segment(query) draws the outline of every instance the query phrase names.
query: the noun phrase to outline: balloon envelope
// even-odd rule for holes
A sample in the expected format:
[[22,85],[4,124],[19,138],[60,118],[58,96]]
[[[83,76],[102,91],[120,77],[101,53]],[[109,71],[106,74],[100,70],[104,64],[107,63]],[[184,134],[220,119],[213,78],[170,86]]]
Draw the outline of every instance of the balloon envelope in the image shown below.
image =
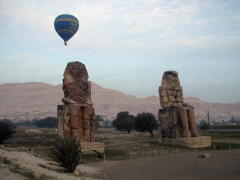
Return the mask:
[[56,31],[60,37],[64,40],[66,46],[66,43],[77,31],[79,27],[79,22],[77,18],[71,15],[66,14],[62,14],[62,15],[57,16],[54,22],[54,26]]

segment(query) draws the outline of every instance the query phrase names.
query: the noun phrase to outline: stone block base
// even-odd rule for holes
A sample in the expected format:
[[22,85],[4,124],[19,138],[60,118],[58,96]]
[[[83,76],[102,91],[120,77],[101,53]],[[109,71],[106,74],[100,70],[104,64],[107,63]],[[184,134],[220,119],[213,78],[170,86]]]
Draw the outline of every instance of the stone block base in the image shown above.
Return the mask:
[[66,136],[73,136],[76,138],[80,141],[89,142],[93,142],[95,138],[96,123],[95,116],[95,111],[92,105],[86,104],[67,104],[63,105],[58,105],[57,113],[58,125],[59,135],[63,138]]
[[105,151],[105,147],[104,143],[96,142],[81,142],[80,145],[82,154],[83,153],[104,153]]
[[211,136],[200,136],[198,137],[179,138],[159,138],[159,143],[174,145],[179,146],[191,148],[199,148],[210,147],[211,145]]

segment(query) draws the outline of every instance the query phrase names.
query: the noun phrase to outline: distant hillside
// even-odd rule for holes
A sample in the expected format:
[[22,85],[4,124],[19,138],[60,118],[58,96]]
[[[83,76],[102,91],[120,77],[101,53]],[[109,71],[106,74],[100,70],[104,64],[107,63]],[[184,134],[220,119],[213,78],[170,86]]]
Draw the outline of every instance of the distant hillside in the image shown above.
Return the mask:
[[[0,85],[0,118],[7,118],[16,121],[27,120],[31,120],[35,118],[43,118],[49,116],[56,116],[56,109],[58,104],[62,104],[61,99],[64,96],[60,85],[55,85],[57,86],[39,82],[31,82],[29,83],[13,83]],[[128,111],[133,114],[136,114],[142,112],[151,112],[157,114],[157,110],[161,107],[157,96],[152,96],[144,98],[140,98],[122,93],[116,90],[104,88],[92,82],[92,97],[96,111],[96,113],[104,116],[109,119],[113,119],[119,111]],[[193,97],[189,97],[184,100],[195,107],[197,119],[199,120],[205,117],[209,110],[212,120],[229,120],[233,116],[240,116],[240,103],[223,104],[219,103],[210,103],[202,101],[200,99]]]

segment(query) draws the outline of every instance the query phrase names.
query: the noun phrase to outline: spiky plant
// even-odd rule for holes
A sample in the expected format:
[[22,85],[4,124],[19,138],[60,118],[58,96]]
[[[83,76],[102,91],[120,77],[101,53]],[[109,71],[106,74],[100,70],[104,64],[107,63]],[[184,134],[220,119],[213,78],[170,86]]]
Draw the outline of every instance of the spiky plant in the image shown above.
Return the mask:
[[81,156],[80,144],[79,143],[75,137],[71,136],[68,136],[64,138],[59,138],[58,142],[56,143],[54,152],[54,156],[57,162],[69,172],[74,172],[74,171],[76,167],[79,163]]

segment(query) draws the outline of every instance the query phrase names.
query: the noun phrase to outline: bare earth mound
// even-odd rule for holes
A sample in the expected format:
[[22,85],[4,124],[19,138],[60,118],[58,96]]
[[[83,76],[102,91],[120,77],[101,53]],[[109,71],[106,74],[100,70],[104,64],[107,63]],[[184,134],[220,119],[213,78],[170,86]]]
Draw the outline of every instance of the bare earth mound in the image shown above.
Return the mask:
[[[73,174],[63,172],[60,167],[56,166],[54,162],[52,161],[47,161],[43,159],[36,157],[29,153],[24,152],[20,152],[8,151],[0,149],[0,156],[6,158],[10,161],[19,166],[19,169],[25,169],[25,171],[33,172],[33,174],[37,177],[42,177],[40,176],[48,177],[60,180],[71,180],[82,179],[82,178],[86,180],[93,180],[96,178],[91,177],[81,176],[81,177],[73,175]],[[20,177],[19,180],[22,177],[17,174],[10,173],[10,172],[6,170],[2,170],[0,173],[4,178],[9,176],[12,180],[16,180],[13,178],[18,177]],[[79,167],[79,170],[84,169],[85,172],[87,168],[88,170],[88,166],[82,166],[84,167]],[[1,180],[1,176],[0,175],[0,178]]]
[[[61,99],[63,95],[61,88],[62,85],[55,85],[57,86],[39,82],[31,82],[29,83],[13,83],[0,85],[0,118],[9,118],[16,121],[27,120],[31,120],[34,118],[43,118],[49,116],[56,117],[57,105],[62,104]],[[96,114],[102,115],[109,119],[115,118],[116,114],[121,111],[128,111],[132,114],[136,114],[142,112],[150,112],[156,114],[160,106],[159,99],[157,96],[152,96],[144,98],[138,98],[115,90],[104,88],[92,82],[92,97]],[[197,120],[199,120],[206,117],[207,112],[210,111],[211,115],[211,120],[216,120],[229,119],[233,116],[240,116],[240,103],[232,103],[226,104],[205,102],[197,98],[188,97],[184,100],[195,107]],[[157,95],[157,88],[156,93]]]

